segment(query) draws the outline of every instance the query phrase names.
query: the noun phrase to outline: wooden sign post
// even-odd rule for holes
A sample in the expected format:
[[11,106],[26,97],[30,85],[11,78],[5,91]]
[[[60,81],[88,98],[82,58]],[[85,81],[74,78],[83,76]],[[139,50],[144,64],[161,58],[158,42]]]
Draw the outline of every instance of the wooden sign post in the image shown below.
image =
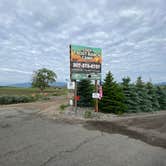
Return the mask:
[[[98,112],[98,98],[96,98],[95,101],[95,112]],[[97,80],[95,80],[95,87],[96,93],[98,93],[98,89]]]
[[75,100],[74,104],[75,108],[75,112],[77,112],[77,81],[75,79],[74,83],[75,81],[75,85],[74,96],[74,102]]

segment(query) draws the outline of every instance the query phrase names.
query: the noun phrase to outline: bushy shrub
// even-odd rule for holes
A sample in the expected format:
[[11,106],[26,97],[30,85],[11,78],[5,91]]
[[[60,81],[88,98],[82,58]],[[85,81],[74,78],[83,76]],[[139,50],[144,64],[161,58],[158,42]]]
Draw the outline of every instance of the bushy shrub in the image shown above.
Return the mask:
[[63,110],[70,105],[66,104],[63,104],[61,105],[60,106],[60,110]]
[[58,96],[58,94],[57,93],[53,93],[52,96]]
[[11,104],[24,103],[31,102],[36,100],[36,98],[31,96],[0,96],[0,102],[1,106],[3,104]]
[[78,82],[77,86],[78,86],[77,92],[78,94],[76,95],[80,96],[80,99],[77,103],[77,105],[80,107],[92,107],[94,104],[94,100],[92,99],[92,95],[94,88],[94,87],[91,82],[90,80],[80,80],[82,81]]
[[84,118],[92,118],[92,111],[88,110],[86,110],[84,114]]

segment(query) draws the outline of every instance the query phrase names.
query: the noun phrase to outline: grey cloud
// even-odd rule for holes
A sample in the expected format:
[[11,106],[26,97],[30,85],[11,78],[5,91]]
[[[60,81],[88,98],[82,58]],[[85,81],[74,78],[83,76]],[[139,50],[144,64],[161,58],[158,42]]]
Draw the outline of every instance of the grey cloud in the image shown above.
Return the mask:
[[[166,69],[165,70],[166,55],[165,57],[166,47],[165,43],[166,39],[166,0],[161,0],[157,1],[155,0],[139,1],[125,0],[108,1],[110,0],[93,1],[86,1],[66,0],[62,1],[54,0],[18,0],[14,1],[8,0],[2,0],[0,4],[0,64],[1,68],[9,68],[8,72],[0,69],[0,81],[14,81],[13,74],[19,71],[26,71],[30,73],[39,68],[43,67],[47,67],[57,72],[59,80],[64,80],[69,77],[69,44],[90,45],[88,46],[101,47],[103,50],[103,76],[109,70],[113,71],[116,80],[120,81],[123,76],[129,75],[134,80],[137,76],[142,75],[145,80],[148,80],[150,76],[154,82],[165,81],[166,77],[165,75]],[[20,80],[30,80],[32,76],[27,74],[24,78],[23,74]],[[15,69],[15,71],[9,71],[11,69]]]

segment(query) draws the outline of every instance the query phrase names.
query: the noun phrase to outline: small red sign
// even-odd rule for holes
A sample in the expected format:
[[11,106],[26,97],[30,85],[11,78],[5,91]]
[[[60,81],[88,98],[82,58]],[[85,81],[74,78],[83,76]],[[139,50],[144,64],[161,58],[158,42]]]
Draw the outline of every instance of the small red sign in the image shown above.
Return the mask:
[[80,96],[75,96],[75,100],[78,101],[80,100]]

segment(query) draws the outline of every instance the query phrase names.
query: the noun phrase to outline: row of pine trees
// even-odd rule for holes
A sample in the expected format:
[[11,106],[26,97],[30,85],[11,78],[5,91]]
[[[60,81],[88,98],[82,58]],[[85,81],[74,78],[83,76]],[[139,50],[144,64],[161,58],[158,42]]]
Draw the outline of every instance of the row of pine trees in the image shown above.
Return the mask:
[[[122,79],[122,83],[118,83],[115,81],[111,72],[108,72],[105,78],[102,87],[103,85],[103,96],[101,100],[99,100],[99,107],[100,111],[107,113],[113,113],[120,114],[126,112],[130,113],[139,112],[151,112],[161,110],[166,110],[166,87],[158,86],[154,85],[150,82],[146,83],[142,81],[141,77],[138,77],[135,83],[131,83],[131,81],[129,77],[124,78]],[[80,97],[80,101],[78,102],[78,106],[83,107],[89,107],[94,105],[94,101],[92,98],[92,94],[94,90],[94,86],[92,84],[90,80],[83,80],[78,83],[78,94]]]

